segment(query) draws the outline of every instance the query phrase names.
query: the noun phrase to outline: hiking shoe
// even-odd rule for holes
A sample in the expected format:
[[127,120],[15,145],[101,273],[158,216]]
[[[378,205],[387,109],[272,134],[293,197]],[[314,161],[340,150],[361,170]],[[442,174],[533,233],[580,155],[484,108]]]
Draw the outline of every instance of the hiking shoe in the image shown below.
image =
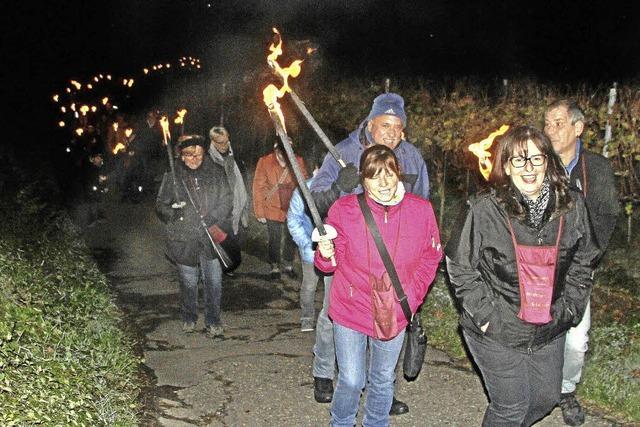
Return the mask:
[[289,265],[284,267],[284,273],[289,277],[292,279],[296,279],[297,278],[297,274],[294,269],[293,266]]
[[570,393],[562,393],[560,400],[559,405],[562,411],[563,418],[566,425],[573,426],[578,426],[583,424],[585,419],[585,415],[583,409],[580,404],[577,400],[574,392]]
[[182,331],[185,333],[193,333],[195,329],[195,323],[193,322],[184,322],[182,326]]
[[314,330],[314,324],[313,319],[307,318],[303,318],[305,319],[301,319],[301,332],[309,332]]
[[396,399],[394,395],[392,404],[390,409],[389,414],[393,416],[397,415],[401,415],[409,412],[409,408],[407,404],[401,401]]
[[210,325],[205,328],[205,329],[207,337],[212,338],[223,337],[224,335],[224,331],[222,325]]
[[314,377],[314,397],[317,403],[327,403],[331,402],[333,393],[333,383],[331,379],[316,377]]

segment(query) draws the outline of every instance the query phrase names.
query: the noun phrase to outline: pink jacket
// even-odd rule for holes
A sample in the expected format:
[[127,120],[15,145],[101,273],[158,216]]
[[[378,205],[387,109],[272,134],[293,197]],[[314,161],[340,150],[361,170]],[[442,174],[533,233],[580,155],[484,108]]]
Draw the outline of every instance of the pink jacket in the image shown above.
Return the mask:
[[[329,315],[334,322],[367,335],[375,337],[369,274],[379,279],[386,270],[361,212],[356,195],[347,195],[337,200],[329,210],[327,223],[336,228],[338,235],[334,241],[336,252],[336,267],[332,266],[330,260],[323,258],[317,250],[314,261],[319,270],[328,273],[334,272],[330,296]],[[368,197],[366,199],[393,262],[413,314],[421,304],[432,283],[442,255],[439,233],[434,213],[430,202],[410,193],[406,193],[402,201],[396,206],[382,206]],[[396,301],[397,334],[408,324],[400,305]]]

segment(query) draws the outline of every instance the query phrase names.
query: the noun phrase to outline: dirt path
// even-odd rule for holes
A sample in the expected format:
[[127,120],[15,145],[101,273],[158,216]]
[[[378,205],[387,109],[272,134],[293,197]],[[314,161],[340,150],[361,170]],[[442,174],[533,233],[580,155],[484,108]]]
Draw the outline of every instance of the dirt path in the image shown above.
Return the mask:
[[[299,332],[298,281],[286,279],[273,281],[268,278],[269,265],[261,260],[245,254],[243,263],[234,278],[224,277],[222,304],[225,339],[208,339],[202,331],[186,336],[181,330],[177,276],[173,266],[164,258],[162,243],[163,230],[153,211],[153,203],[106,205],[107,222],[87,231],[87,242],[118,294],[119,303],[128,314],[132,329],[138,333],[144,358],[144,367],[152,381],[145,393],[144,426],[321,426],[329,423],[329,405],[314,402],[311,371],[314,334]],[[391,426],[478,426],[487,403],[481,384],[475,373],[452,368],[446,355],[430,348],[423,371],[414,383],[399,380],[396,396],[410,405],[409,414],[391,418]],[[558,409],[538,426],[564,426]],[[584,426],[610,426],[615,424],[590,415]],[[316,297],[317,308],[321,305],[322,291],[319,286]],[[203,328],[202,316],[197,326]]]

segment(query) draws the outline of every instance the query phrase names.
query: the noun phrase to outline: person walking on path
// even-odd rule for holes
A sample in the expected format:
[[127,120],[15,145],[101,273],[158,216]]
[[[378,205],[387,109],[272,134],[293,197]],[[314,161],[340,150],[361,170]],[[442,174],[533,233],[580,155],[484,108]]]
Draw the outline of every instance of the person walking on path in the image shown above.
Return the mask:
[[[298,248],[302,266],[302,280],[300,288],[300,297],[301,315],[300,320],[302,332],[309,332],[314,330],[315,322],[315,294],[319,276],[315,270],[314,261],[314,253],[313,244],[311,236],[314,228],[313,222],[307,213],[307,206],[303,199],[300,191],[297,187],[291,199],[287,215],[287,227],[292,238]],[[313,167],[312,177],[307,180],[305,184],[310,188],[318,168],[316,162]]]
[[592,286],[592,267],[600,252],[593,237],[586,207],[580,193],[570,190],[564,169],[549,140],[540,130],[526,126],[519,126],[510,131],[501,140],[497,149],[490,189],[470,198],[453,231],[445,250],[449,279],[461,311],[460,321],[465,341],[481,373],[490,402],[484,414],[483,426],[529,426],[547,415],[559,403],[565,337],[566,331],[580,322],[587,307]]
[[[232,200],[223,169],[205,155],[210,143],[197,134],[181,137],[178,146],[180,160],[175,166],[175,181],[171,172],[165,173],[156,200],[156,212],[161,221],[166,224],[167,256],[176,264],[180,278],[181,303],[181,313],[184,333],[194,333],[197,320],[198,281],[201,277],[204,286],[205,330],[208,336],[212,338],[223,336],[223,328],[221,320],[222,269],[220,262],[214,254],[212,245],[202,223],[206,225],[213,239],[222,242],[231,229]],[[182,207],[178,207],[180,202],[186,202]]]
[[[331,205],[339,198],[348,194],[362,193],[357,166],[365,149],[374,144],[386,146],[394,151],[401,169],[403,186],[406,191],[427,199],[429,198],[429,180],[426,164],[419,150],[404,138],[404,130],[408,124],[404,106],[404,100],[400,95],[393,93],[386,93],[375,98],[369,115],[348,137],[335,146],[347,166],[343,169],[331,155],[326,156],[310,188],[321,215],[325,215]],[[335,353],[332,323],[328,316],[329,308],[329,298],[332,276],[326,276],[324,282],[324,297],[322,309],[318,315],[314,351],[313,373],[314,379],[314,396],[317,402],[330,402],[333,391],[333,380],[335,373]],[[394,398],[391,410],[392,415],[405,414],[410,408],[403,402]]]
[[[615,227],[619,209],[613,169],[609,160],[598,154],[586,150],[580,137],[584,128],[584,113],[573,101],[562,99],[554,102],[547,107],[545,114],[545,124],[544,131],[550,140],[555,151],[559,156],[569,176],[570,183],[582,192],[589,212],[596,240],[602,252],[606,250]],[[588,303],[582,321],[568,331],[566,336],[561,398],[560,405],[566,425],[577,426],[583,424],[585,417],[584,411],[577,399],[575,394],[577,383],[580,381],[589,339],[588,333],[591,325],[590,303]]]
[[[280,269],[281,259],[284,263],[284,272],[292,278],[296,277],[293,266],[295,246],[289,233],[283,231],[290,200],[294,190],[298,184],[287,162],[283,147],[277,142],[273,147],[273,151],[261,157],[257,163],[252,187],[253,193],[253,208],[256,219],[261,223],[267,225],[268,233],[268,255],[271,266],[271,278],[280,278]],[[304,177],[308,177],[302,156],[296,155],[296,159]],[[284,245],[281,256],[281,242],[284,237]]]
[[[211,143],[208,153],[213,161],[224,169],[227,180],[232,196],[232,230],[235,241],[240,245],[245,240],[244,231],[248,225],[248,197],[247,192],[242,174],[237,164],[231,145],[229,134],[225,127],[215,126],[209,130],[209,136]],[[229,271],[224,273],[229,276],[233,276],[233,272]]]
[[392,149],[382,145],[373,145],[363,152],[360,167],[364,194],[344,196],[329,209],[327,223],[336,229],[337,237],[333,240],[319,241],[314,263],[324,273],[334,273],[330,297],[329,314],[333,322],[335,345],[339,373],[331,409],[331,426],[354,426],[362,391],[366,387],[363,426],[388,426],[394,392],[395,370],[403,343],[407,319],[382,258],[379,252],[360,205],[368,206],[397,273],[412,315],[416,313],[433,281],[442,256],[438,229],[433,210],[429,201],[405,191],[399,162]]

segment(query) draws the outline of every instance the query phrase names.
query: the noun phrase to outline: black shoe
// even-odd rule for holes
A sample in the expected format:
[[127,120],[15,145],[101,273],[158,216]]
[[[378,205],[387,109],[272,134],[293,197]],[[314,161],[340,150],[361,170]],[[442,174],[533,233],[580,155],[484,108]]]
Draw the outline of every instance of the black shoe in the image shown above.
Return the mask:
[[315,400],[319,403],[327,403],[331,402],[333,394],[333,384],[331,379],[316,377],[314,377],[314,396]]
[[390,409],[389,414],[393,416],[397,415],[401,415],[409,412],[409,408],[407,404],[401,401],[396,399],[394,395],[392,404]]
[[583,424],[585,419],[585,415],[583,409],[580,404],[577,400],[574,393],[562,393],[560,400],[559,405],[562,411],[563,419],[566,425],[573,426],[579,426]]

